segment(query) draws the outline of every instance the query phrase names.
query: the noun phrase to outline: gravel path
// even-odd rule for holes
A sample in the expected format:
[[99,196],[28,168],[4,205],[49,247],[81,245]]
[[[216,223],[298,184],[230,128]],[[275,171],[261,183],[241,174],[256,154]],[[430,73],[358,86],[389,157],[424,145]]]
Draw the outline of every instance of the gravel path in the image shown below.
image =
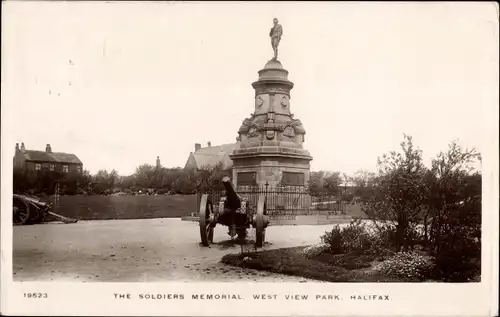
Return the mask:
[[[216,226],[214,238],[215,244],[208,248],[200,246],[198,223],[182,221],[178,218],[165,218],[163,219],[83,221],[73,224],[65,224],[55,223],[14,227],[13,271],[15,281],[71,281],[94,282],[121,282],[214,281],[219,282],[250,281],[273,282],[283,281],[300,282],[308,282],[308,279],[228,266],[219,262],[224,254],[240,252],[240,246],[229,246],[226,227]],[[274,226],[267,229],[265,239],[270,242],[263,249],[279,248],[306,245],[318,242],[321,234],[332,228],[332,224],[322,226]]]

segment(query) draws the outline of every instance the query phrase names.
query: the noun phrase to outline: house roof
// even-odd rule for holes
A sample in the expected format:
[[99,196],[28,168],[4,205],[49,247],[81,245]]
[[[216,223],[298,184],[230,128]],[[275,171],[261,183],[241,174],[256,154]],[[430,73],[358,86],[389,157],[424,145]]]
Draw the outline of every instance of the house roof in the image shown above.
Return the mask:
[[192,153],[192,157],[194,158],[197,168],[200,169],[208,167],[210,168],[214,167],[219,163],[221,163],[224,169],[230,168],[232,165],[232,161],[229,156],[238,146],[237,142],[232,144],[226,144],[217,146],[213,146],[202,148]]
[[23,154],[26,161],[52,162],[62,163],[79,164],[83,164],[76,155],[72,154],[57,152],[52,152],[50,153],[43,151],[26,150]]

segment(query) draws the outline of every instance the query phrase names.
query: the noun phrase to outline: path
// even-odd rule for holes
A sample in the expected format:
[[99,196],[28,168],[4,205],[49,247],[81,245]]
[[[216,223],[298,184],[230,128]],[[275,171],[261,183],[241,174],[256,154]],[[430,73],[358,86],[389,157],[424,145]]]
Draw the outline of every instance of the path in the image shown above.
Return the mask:
[[[125,220],[83,221],[73,224],[65,224],[55,223],[14,227],[13,273],[15,281],[71,281],[94,282],[128,282],[209,281],[223,282],[238,281],[255,281],[270,282],[281,281],[304,282],[311,281],[304,278],[288,276],[255,270],[235,268],[219,263],[223,254],[240,252],[240,246],[227,246],[227,243],[216,244],[208,249],[199,245],[199,228],[197,223],[182,221],[178,218],[164,218],[162,219]],[[271,243],[263,249],[280,248],[307,245],[319,242],[320,235],[331,229],[332,225],[314,226],[276,226],[268,228],[265,239]],[[226,227],[217,226],[215,230],[214,242],[221,242],[229,238]]]

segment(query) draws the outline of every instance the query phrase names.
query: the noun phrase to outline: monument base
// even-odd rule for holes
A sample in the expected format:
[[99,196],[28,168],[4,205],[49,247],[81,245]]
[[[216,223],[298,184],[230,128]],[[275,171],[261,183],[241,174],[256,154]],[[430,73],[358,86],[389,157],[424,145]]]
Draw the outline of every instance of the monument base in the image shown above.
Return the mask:
[[272,147],[259,147],[235,150],[231,157],[233,161],[233,181],[236,187],[249,185],[266,186],[274,187],[278,185],[295,186],[307,186],[310,176],[310,165],[311,157],[307,151],[294,148]]

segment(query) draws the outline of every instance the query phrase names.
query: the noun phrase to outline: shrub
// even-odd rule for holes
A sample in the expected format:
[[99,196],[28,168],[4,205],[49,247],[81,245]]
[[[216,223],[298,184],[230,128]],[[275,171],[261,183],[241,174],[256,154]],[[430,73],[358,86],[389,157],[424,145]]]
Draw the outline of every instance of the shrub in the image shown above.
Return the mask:
[[372,244],[379,249],[384,248],[389,248],[389,249],[395,246],[396,244],[396,231],[394,227],[390,225],[379,225],[373,230],[375,231],[372,235]]
[[428,278],[433,268],[433,265],[430,257],[426,257],[416,253],[410,252],[399,252],[376,267],[378,271],[388,276],[407,279],[413,279],[423,280]]
[[435,257],[436,259],[436,266],[433,273],[434,278],[446,281],[459,282],[463,282],[471,280],[480,274],[481,262],[481,241],[464,232],[452,232],[443,237],[438,245],[439,249]]
[[321,254],[329,249],[329,245],[328,245],[324,243],[319,243],[321,244],[312,245],[303,249],[302,254],[307,258],[312,258],[317,256]]
[[344,240],[342,234],[342,230],[337,224],[332,230],[328,232],[328,231],[322,236],[321,237],[322,242],[329,247],[330,252],[335,253],[343,253],[344,251]]
[[325,233],[321,238],[324,244],[328,245],[330,252],[334,254],[343,253],[350,253],[354,252],[369,253],[375,252],[379,250],[373,243],[374,239],[373,235],[360,220],[353,220],[346,228],[341,228],[337,225],[330,231]]

